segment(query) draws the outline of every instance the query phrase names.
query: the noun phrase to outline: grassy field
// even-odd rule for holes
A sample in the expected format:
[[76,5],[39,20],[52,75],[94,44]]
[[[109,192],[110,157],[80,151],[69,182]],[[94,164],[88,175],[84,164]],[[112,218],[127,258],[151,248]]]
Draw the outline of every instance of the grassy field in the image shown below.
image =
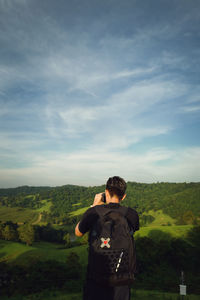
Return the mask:
[[[25,223],[23,222],[35,223],[38,219],[40,213],[44,211],[49,212],[52,205],[52,203],[48,200],[41,200],[42,206],[42,207],[37,209],[33,209],[17,207],[12,207],[0,206],[0,221],[4,222],[8,221],[12,221],[14,223]],[[34,196],[30,195],[26,197],[28,198],[32,198]]]
[[77,203],[72,204],[72,206],[77,206],[81,205],[81,202]]
[[87,246],[85,245],[77,247],[66,249],[62,249],[62,245],[45,242],[37,242],[32,246],[27,246],[21,243],[0,240],[0,262],[4,261],[9,263],[11,262],[15,264],[24,265],[28,264],[31,260],[56,260],[64,263],[66,260],[66,258],[69,254],[72,251],[78,254],[80,258],[80,263],[84,265],[87,260]]
[[[155,218],[154,221],[150,224],[151,228],[153,226],[158,227],[156,226],[169,225],[175,225],[176,221],[176,220],[170,217],[170,216],[163,213],[162,210],[155,211],[151,210],[146,213],[143,214],[146,215],[150,215],[154,217]],[[83,214],[89,207],[83,207],[85,208],[80,208],[70,213],[68,214],[73,217],[74,216],[78,216]]]
[[[3,297],[0,299],[5,300],[57,300],[81,300],[82,298],[82,294],[80,293],[75,293],[71,294],[63,291],[49,291],[47,290],[40,293],[29,295],[24,296]],[[168,293],[157,291],[136,290],[132,289],[131,292],[131,300],[150,300],[148,299],[157,300],[181,300],[181,298],[179,294],[178,287],[177,288],[177,293]],[[184,300],[199,300],[200,296],[198,295],[188,295],[184,297]]]
[[42,203],[42,207],[35,210],[38,212],[43,212],[44,211],[49,212],[52,205],[52,201],[51,203],[50,199],[46,200],[41,200],[40,202]]
[[14,208],[10,207],[0,206],[0,221],[4,222],[9,221],[11,221],[15,223],[20,223],[29,222],[31,223],[36,221],[38,217],[38,213],[37,211],[25,208],[13,207]]
[[[29,260],[36,259],[46,260],[50,259],[54,259],[58,261],[65,262],[67,256],[69,252],[73,251],[78,254],[80,258],[80,262],[84,265],[87,260],[87,245],[80,246],[67,249],[62,249],[62,245],[45,242],[36,242],[31,246],[27,246],[21,243],[14,242],[8,241],[0,240],[0,261],[15,262],[21,264],[26,264]],[[182,226],[172,226],[142,227],[135,235],[136,239],[138,237],[148,236],[153,237],[154,232],[158,230],[168,234],[174,237],[182,237],[180,238],[186,237],[187,233],[192,227],[191,225],[186,225]],[[162,237],[162,232],[158,235]],[[156,238],[159,236],[156,234]]]
[[171,225],[175,225],[176,221],[176,220],[170,217],[170,216],[163,213],[162,210],[159,210],[155,211],[152,210],[148,211],[148,213],[144,213],[144,215],[150,215],[154,217],[156,219],[149,225],[153,226],[168,225],[170,223]]
[[135,237],[142,237],[147,236],[151,237],[155,231],[161,231],[164,233],[168,234],[173,237],[180,238],[185,238],[187,234],[187,232],[194,226],[190,225],[177,225],[173,226],[155,226],[141,227],[140,230],[135,233]]
[[73,217],[74,216],[82,215],[89,207],[86,207],[78,209],[77,210],[70,213],[69,212],[69,216]]

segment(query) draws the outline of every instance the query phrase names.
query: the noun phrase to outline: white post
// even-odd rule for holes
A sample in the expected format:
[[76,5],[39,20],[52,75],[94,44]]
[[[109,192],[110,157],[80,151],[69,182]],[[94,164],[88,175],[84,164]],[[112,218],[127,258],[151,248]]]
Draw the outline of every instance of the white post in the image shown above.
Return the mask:
[[185,282],[184,273],[185,272],[181,271],[181,284],[179,285],[180,287],[180,293],[182,300],[184,300],[184,296],[186,295],[186,285],[183,283]]

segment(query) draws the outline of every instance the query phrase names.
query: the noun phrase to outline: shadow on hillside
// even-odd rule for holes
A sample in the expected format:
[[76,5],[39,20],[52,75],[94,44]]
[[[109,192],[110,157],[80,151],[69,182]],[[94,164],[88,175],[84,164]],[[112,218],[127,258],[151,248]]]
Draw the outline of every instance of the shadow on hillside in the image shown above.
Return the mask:
[[[28,249],[29,247],[28,245],[27,248],[26,252],[22,253],[23,254],[18,255],[12,263],[13,265],[22,266],[27,266],[27,267],[36,263],[41,260],[49,260],[47,259],[49,258],[45,257],[45,253],[39,249]],[[48,250],[49,249],[45,250],[48,251]]]
[[160,242],[161,240],[165,240],[170,241],[172,239],[172,235],[170,233],[164,232],[161,230],[157,229],[154,229],[150,230],[148,234],[148,238],[149,238],[155,242]]
[[[7,253],[5,252],[1,252],[0,255],[0,259],[5,256],[6,256]],[[5,248],[5,246],[2,242],[1,244],[1,239],[0,242],[0,249]]]
[[3,294],[8,295],[18,294],[19,295],[29,295],[33,293],[41,292],[45,290],[63,290],[68,292],[72,292],[81,291],[82,283],[82,267],[79,262],[79,256],[73,252],[67,255],[66,256],[66,262],[61,262],[54,259],[55,258],[50,259],[43,253],[39,253],[39,251],[30,249],[31,250],[24,253],[20,255],[14,260],[9,264],[5,264],[5,268],[4,273],[9,279],[4,285],[2,290]]
[[6,252],[2,252],[1,254],[0,252],[0,261],[1,263],[1,258],[5,256],[6,254]]
[[195,247],[198,249],[200,249],[200,226],[198,225],[199,226],[195,226],[192,228],[187,232],[187,236],[186,236],[188,241]]

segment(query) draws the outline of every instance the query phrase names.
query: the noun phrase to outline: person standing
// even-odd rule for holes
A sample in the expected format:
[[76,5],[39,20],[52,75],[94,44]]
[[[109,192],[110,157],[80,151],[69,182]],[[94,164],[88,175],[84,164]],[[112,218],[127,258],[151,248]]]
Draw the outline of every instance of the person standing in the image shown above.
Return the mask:
[[105,193],[96,194],[94,200],[93,204],[84,214],[80,222],[76,225],[75,232],[76,236],[80,237],[89,231],[89,249],[87,275],[83,293],[83,300],[130,300],[130,286],[134,279],[134,275],[136,268],[136,257],[134,243],[133,233],[139,229],[139,217],[135,209],[119,205],[126,198],[126,183],[124,179],[118,176],[108,178],[106,185]]

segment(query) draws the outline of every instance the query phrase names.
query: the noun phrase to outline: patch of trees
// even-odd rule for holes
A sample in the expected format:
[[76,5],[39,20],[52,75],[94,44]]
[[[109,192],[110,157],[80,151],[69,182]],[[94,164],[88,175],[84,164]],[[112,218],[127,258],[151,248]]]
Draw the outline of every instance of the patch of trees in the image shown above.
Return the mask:
[[152,223],[155,219],[152,215],[142,215],[140,218],[140,224],[141,228],[142,226],[146,226]]
[[38,194],[47,193],[52,189],[54,188],[50,187],[38,187],[24,186],[20,186],[22,187],[12,188],[0,188],[0,197],[5,196],[15,196],[19,195],[26,196],[31,194],[32,195]]
[[105,190],[105,186],[93,187],[85,187],[79,186],[67,185],[62,187],[58,187],[51,192],[52,204],[51,208],[51,212],[55,215],[59,216],[61,218],[65,217],[67,213],[77,210],[77,205],[76,207],[77,203],[79,208],[90,206],[93,201],[95,194],[98,193],[102,192]]
[[39,194],[35,194],[37,195],[19,195],[13,196],[15,195],[7,196],[1,196],[0,199],[0,203],[2,206],[11,207],[19,207],[35,209],[42,207],[41,198]]
[[28,224],[20,225],[20,226],[10,221],[8,221],[4,223],[0,223],[0,239],[3,239],[9,241],[22,242],[27,244],[28,245],[32,245],[32,244],[36,239],[36,233],[35,229],[33,225],[26,223]]
[[21,225],[16,224],[10,221],[4,223],[0,223],[0,239],[6,240],[9,241],[20,242],[24,243],[29,246],[30,246],[34,243],[32,242],[44,241],[57,243],[61,243],[62,244],[66,247],[71,247],[76,242],[72,243],[71,241],[69,233],[62,229],[56,229],[51,226],[51,224],[44,225],[42,226],[36,225],[32,225],[28,223]]

